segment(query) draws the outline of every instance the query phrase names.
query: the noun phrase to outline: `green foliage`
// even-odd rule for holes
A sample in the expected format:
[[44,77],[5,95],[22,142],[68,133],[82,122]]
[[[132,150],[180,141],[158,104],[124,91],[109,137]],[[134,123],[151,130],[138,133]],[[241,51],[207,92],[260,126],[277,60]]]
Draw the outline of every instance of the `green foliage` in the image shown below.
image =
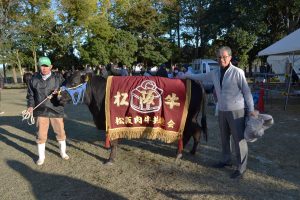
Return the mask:
[[89,22],[89,20],[93,19],[93,16],[95,16],[98,10],[97,4],[99,0],[90,0],[86,1],[78,0],[61,0],[62,10],[64,11],[62,15],[61,14],[61,18],[67,18],[68,22],[78,26],[83,25],[84,25]]
[[[48,55],[59,68],[70,68],[74,65],[88,64],[93,65],[106,64],[110,62],[121,62],[129,66],[136,61],[142,62],[147,66],[160,64],[166,62],[181,62],[190,63],[192,59],[201,57],[214,58],[216,49],[222,45],[227,45],[231,47],[241,66],[245,67],[250,64],[260,50],[300,27],[300,0],[280,1],[273,0],[267,1],[258,0],[248,1],[239,0],[235,1],[229,0],[203,0],[199,1],[191,0],[98,0],[84,1],[80,0],[10,0],[0,2],[0,61],[13,66],[20,62],[25,67],[32,68],[35,63],[35,56]],[[18,51],[18,59],[15,57]]]
[[141,0],[139,1],[133,1],[130,7],[125,12],[121,12],[120,16],[123,20],[123,26],[122,28],[130,32],[136,37],[138,44],[137,60],[143,62],[146,66],[149,65],[157,64],[166,62],[171,56],[169,49],[165,49],[170,46],[168,41],[161,36],[166,33],[166,29],[161,22],[163,21],[165,16],[158,10],[160,9],[155,8],[151,1],[145,0]]
[[130,33],[126,31],[120,30],[116,30],[112,39],[109,46],[110,50],[110,60],[115,63],[121,62],[126,65],[129,66],[134,62],[136,61],[136,53],[138,48],[137,39]]
[[80,54],[81,57],[84,64],[90,64],[94,66],[101,64],[105,64],[109,63],[110,59],[109,58],[109,50],[108,50],[106,41],[100,38],[94,38],[89,38],[87,44],[83,45],[79,48]]
[[171,53],[170,51],[168,42],[167,42],[163,39],[146,38],[142,40],[139,40],[139,46],[140,48],[138,52],[139,52],[139,57],[142,58],[145,64],[145,66],[157,65],[167,62],[170,57],[171,57]]
[[225,38],[226,43],[230,45],[232,49],[233,55],[238,57],[239,65],[241,68],[242,66],[245,67],[248,63],[248,52],[252,49],[255,42],[257,38],[255,35],[248,32],[240,28],[232,28],[228,33]]

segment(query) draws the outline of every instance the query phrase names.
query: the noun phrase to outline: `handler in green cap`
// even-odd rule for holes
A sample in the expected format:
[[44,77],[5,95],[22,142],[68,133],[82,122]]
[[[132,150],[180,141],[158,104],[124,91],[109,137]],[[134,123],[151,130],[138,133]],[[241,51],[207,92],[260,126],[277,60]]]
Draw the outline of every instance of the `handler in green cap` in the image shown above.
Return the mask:
[[47,57],[42,57],[40,58],[39,59],[39,66],[45,66],[50,67],[51,66],[51,62],[49,58]]
[[[45,158],[45,146],[47,138],[50,122],[53,129],[56,134],[56,139],[58,140],[60,148],[60,154],[63,159],[67,160],[70,158],[66,153],[66,136],[64,128],[64,123],[63,119],[64,115],[64,107],[60,103],[57,97],[57,92],[64,80],[62,76],[56,74],[51,71],[52,67],[51,60],[47,57],[41,57],[38,62],[40,73],[36,73],[32,78],[29,84],[28,83],[27,102],[28,112],[33,113],[33,115],[36,119],[38,129],[36,142],[37,142],[39,158],[36,164],[41,166],[44,162]],[[40,105],[39,104],[49,96],[51,94],[53,95],[47,100]],[[39,105],[34,111],[33,108],[38,105]]]

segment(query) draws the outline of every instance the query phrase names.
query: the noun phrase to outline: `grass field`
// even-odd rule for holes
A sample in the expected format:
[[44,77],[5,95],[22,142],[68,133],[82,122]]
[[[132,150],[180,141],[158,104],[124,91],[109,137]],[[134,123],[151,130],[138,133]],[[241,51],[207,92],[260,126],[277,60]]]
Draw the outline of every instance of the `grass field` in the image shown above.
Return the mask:
[[283,111],[283,105],[284,99],[274,99],[270,104],[266,105],[266,111],[274,117],[275,122],[274,126],[267,130],[264,137],[255,142],[249,144],[249,152],[248,169],[243,180],[233,180],[228,177],[234,169],[221,170],[212,168],[211,165],[219,160],[221,152],[218,126],[213,107],[209,107],[208,120],[209,136],[207,144],[203,139],[195,157],[188,154],[189,146],[186,150],[182,160],[175,163],[176,145],[165,144],[157,141],[141,140],[122,141],[118,151],[117,163],[112,166],[103,166],[103,161],[108,158],[109,153],[104,147],[104,132],[96,129],[92,122],[91,116],[85,105],[80,105],[76,107],[69,105],[66,108],[65,128],[68,135],[68,147],[67,151],[71,158],[67,161],[62,160],[59,155],[58,144],[52,131],[50,131],[46,147],[46,158],[44,166],[37,166],[35,162],[37,158],[37,150],[35,142],[35,127],[22,122],[20,114],[26,107],[25,99],[26,89],[4,89],[2,93],[1,110],[6,112],[0,116],[0,177],[1,181],[0,194],[2,200],[19,199],[26,200],[36,199],[40,200],[85,199],[175,199],[183,200],[188,199],[277,199],[300,199],[300,98],[290,98],[287,111]]

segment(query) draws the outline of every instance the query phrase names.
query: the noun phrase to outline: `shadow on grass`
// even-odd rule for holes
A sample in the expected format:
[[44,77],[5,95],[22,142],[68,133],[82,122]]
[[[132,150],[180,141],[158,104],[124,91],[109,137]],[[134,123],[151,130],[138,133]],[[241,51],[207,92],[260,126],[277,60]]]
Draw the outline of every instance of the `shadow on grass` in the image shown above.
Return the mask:
[[[106,159],[92,153],[91,153],[84,149],[78,147],[75,143],[82,142],[86,142],[97,147],[104,148],[104,147],[96,143],[100,141],[104,141],[105,135],[100,133],[101,132],[94,127],[89,125],[79,124],[71,120],[65,119],[65,127],[67,134],[67,144],[68,146],[83,152],[90,156],[94,157],[102,162],[104,162]],[[9,139],[9,137],[16,139],[29,145],[36,145],[35,140],[29,139],[21,136],[16,133],[12,133],[2,128],[0,128],[0,141],[1,141],[23,153],[24,153],[34,160],[35,160],[39,157],[27,149],[26,146],[23,147]],[[4,125],[11,126],[17,129],[19,129],[31,136],[36,133],[36,129],[35,125],[29,126],[24,120],[22,123],[22,118],[17,116],[1,116],[0,127],[3,126]],[[53,128],[49,128],[48,139],[46,147],[46,151],[54,154],[60,156],[58,152],[51,149],[47,147],[47,145],[52,145],[57,148],[58,148],[55,135],[52,129]]]
[[[90,152],[86,149],[80,148],[81,147],[75,143],[80,142],[85,142],[103,149],[105,137],[104,132],[96,129],[95,126],[84,123],[78,123],[79,118],[82,117],[84,121],[93,121],[86,112],[90,112],[82,107],[77,111],[73,111],[71,116],[78,120],[77,121],[70,118],[65,119],[65,125],[68,141],[68,146],[83,152],[88,155],[100,160],[100,161],[104,161],[105,159],[99,156]],[[173,157],[175,162],[177,144],[166,144],[158,141],[144,140],[124,140],[121,140],[120,149],[124,151],[123,154],[127,152],[132,151],[132,147],[147,151],[164,156],[172,158]],[[220,155],[220,146],[216,147],[209,142],[208,143],[204,143],[199,146],[196,156],[192,156],[187,152],[191,146],[190,144],[185,151],[183,159],[200,165],[209,167],[213,162],[217,161]],[[262,164],[254,158],[249,158],[249,170],[263,174],[272,177],[283,179],[299,185],[299,181],[291,177],[297,177],[297,173],[280,167],[280,170],[284,173],[279,174],[277,168],[272,166],[266,166],[271,168],[273,171],[266,171],[257,167],[257,166]],[[24,153],[33,159],[37,158],[34,153],[23,147],[10,140],[10,137],[31,145],[35,145],[35,141],[19,136],[18,133],[12,133],[8,132],[4,129],[0,129],[0,140],[7,144]],[[1,116],[0,121],[0,125],[9,125],[21,130],[31,135],[36,131],[34,126],[28,126],[25,122],[21,123],[21,117],[13,116]],[[53,145],[54,145],[55,137],[52,131],[49,131],[49,139],[53,140]],[[58,153],[49,149],[46,150],[58,155]],[[117,160],[122,164],[123,160]],[[250,156],[253,154],[249,151]],[[266,155],[267,159],[268,155]]]
[[[9,146],[14,148],[20,152],[24,153],[25,154],[30,157],[33,161],[38,159],[38,156],[37,155],[33,153],[29,150],[23,147],[12,141],[5,136],[14,136],[12,137],[16,136],[12,134],[3,129],[0,128],[0,141],[4,143]],[[22,139],[23,141],[23,138]]]
[[27,180],[31,184],[32,192],[35,198],[39,200],[48,200],[56,199],[54,200],[71,199],[79,199],[77,200],[86,199],[91,199],[95,200],[100,199],[123,200],[127,199],[119,195],[101,187],[92,185],[84,181],[66,176],[62,175],[57,175],[36,171],[24,164],[18,161],[12,160],[8,160],[7,163],[8,166],[17,172]]
[[[285,183],[278,183],[278,180],[271,182],[268,178],[264,179],[248,179],[247,177],[243,179],[231,179],[227,176],[222,173],[217,171],[212,174],[204,174],[200,172],[198,173],[186,171],[184,172],[181,170],[176,170],[172,172],[181,178],[180,179],[189,177],[189,181],[194,182],[194,185],[198,185],[197,189],[184,190],[174,189],[156,188],[157,192],[162,194],[168,198],[181,200],[196,199],[256,199],[260,200],[273,199],[299,199],[299,191],[296,187],[292,188],[289,186],[284,187]],[[169,173],[169,171],[160,171],[160,173]]]
[[[66,109],[66,113],[68,117],[65,121],[65,125],[67,133],[69,133],[68,138],[74,142],[79,141],[84,141],[97,146],[104,149],[105,134],[105,130],[99,130],[93,125],[88,126],[82,122],[93,122],[92,117],[86,105],[79,105],[75,106],[67,104]],[[176,158],[177,147],[177,143],[171,144],[167,144],[156,140],[138,139],[129,140],[127,139],[120,139],[119,146],[121,150],[127,151],[131,151],[130,147],[134,147],[146,150],[156,154],[159,154],[167,157]],[[183,159],[187,159],[193,162],[198,162],[199,159],[195,159],[195,156],[190,155],[187,151],[189,151],[193,147],[190,145],[188,145],[185,150]],[[206,165],[208,164],[204,162],[202,162],[197,164]],[[101,141],[101,145],[95,143],[95,141]],[[201,149],[200,144],[197,149]],[[199,150],[197,155],[200,155]],[[209,155],[214,154],[210,152]]]
[[[14,148],[20,152],[24,153],[25,154],[30,157],[33,161],[37,160],[38,158],[37,154],[31,152],[31,151],[24,147],[9,139],[9,137],[16,139],[27,144],[36,146],[36,142],[31,140],[14,134],[9,132],[4,129],[0,128],[0,141],[1,141],[7,145]],[[46,147],[47,151],[48,151],[59,156],[59,153],[58,153],[51,149],[47,148]]]
[[186,200],[190,198],[186,197],[181,197],[184,196],[191,196],[196,197],[194,196],[199,196],[199,200],[200,199],[201,199],[200,197],[203,196],[203,200],[204,198],[205,200],[204,195],[207,197],[207,195],[225,195],[220,192],[214,191],[204,191],[206,192],[194,190],[188,191],[183,191],[169,190],[157,189],[156,188],[157,192],[161,193],[165,196],[172,199],[181,200]]

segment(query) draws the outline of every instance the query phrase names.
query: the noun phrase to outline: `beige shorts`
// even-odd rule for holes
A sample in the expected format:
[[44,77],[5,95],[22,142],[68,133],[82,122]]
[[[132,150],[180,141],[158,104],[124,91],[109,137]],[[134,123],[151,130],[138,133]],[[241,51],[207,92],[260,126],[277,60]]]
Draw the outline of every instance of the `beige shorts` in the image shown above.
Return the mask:
[[37,140],[35,141],[39,144],[42,144],[46,142],[47,140],[49,125],[51,122],[51,125],[56,135],[56,139],[59,141],[61,141],[66,140],[66,136],[64,128],[64,123],[63,118],[55,118],[41,117],[37,117],[37,120],[36,125],[38,129],[37,136]]

